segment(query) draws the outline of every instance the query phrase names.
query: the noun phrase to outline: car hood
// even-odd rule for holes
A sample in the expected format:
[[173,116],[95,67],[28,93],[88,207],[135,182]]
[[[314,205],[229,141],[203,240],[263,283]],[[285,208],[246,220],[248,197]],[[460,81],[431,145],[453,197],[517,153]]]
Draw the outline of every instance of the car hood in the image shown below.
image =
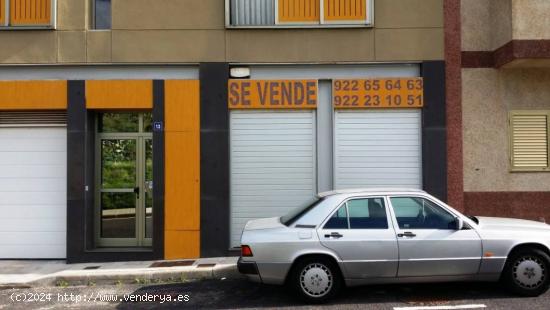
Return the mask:
[[285,227],[280,221],[280,217],[275,217],[271,218],[265,218],[253,220],[248,221],[245,226],[244,230],[253,230],[268,229],[281,227]]
[[538,229],[549,230],[550,232],[550,225],[540,222],[528,220],[507,218],[487,217],[477,217],[479,224],[482,229],[535,229],[540,230]]

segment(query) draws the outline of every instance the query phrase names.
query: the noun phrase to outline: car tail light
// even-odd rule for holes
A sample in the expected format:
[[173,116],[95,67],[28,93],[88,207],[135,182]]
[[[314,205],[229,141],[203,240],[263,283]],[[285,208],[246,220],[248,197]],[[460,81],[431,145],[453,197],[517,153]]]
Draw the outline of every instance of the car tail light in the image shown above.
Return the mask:
[[246,257],[252,257],[253,255],[251,248],[247,245],[242,245],[241,248],[241,256]]

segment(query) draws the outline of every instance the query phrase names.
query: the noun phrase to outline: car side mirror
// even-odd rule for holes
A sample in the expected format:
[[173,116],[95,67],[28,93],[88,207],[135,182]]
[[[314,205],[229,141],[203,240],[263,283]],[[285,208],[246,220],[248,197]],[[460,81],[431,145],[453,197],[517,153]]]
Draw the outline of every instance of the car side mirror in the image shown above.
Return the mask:
[[458,230],[462,230],[464,226],[464,222],[462,218],[458,217],[456,217],[455,220],[455,226],[456,224],[455,229]]

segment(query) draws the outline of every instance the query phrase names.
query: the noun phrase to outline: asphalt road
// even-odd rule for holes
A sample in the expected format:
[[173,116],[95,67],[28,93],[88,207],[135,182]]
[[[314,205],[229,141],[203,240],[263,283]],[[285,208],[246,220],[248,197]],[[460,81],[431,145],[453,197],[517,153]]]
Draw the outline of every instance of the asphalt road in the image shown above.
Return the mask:
[[[520,309],[524,310],[539,309],[550,309],[550,292],[536,298],[520,298],[510,295],[501,289],[497,284],[477,283],[370,286],[346,289],[330,304],[319,306],[304,305],[290,296],[284,288],[254,284],[243,280],[209,280],[190,282],[181,284],[89,286],[60,288],[13,289],[0,291],[0,309],[171,309],[180,309],[184,308],[197,309],[277,309],[282,308],[317,309],[393,309],[401,307],[440,306],[447,306],[483,305],[488,309]],[[150,298],[150,301],[129,301],[130,295],[134,298]],[[108,297],[117,297],[115,302],[99,301]],[[173,299],[180,298],[181,302],[167,301],[168,297]],[[26,299],[34,299],[26,302],[16,300]],[[166,301],[162,304],[160,298]]]

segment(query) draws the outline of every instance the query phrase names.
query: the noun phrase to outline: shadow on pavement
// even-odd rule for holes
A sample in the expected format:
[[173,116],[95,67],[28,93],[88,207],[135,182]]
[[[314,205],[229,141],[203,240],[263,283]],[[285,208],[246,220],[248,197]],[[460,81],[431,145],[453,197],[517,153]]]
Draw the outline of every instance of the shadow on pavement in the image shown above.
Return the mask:
[[[188,302],[165,302],[161,304],[158,300],[154,302],[124,302],[118,305],[117,309],[189,308],[216,309],[258,308],[308,307],[296,299],[283,287],[262,285],[240,280],[208,280],[177,284],[157,285],[142,287],[132,293],[136,295],[168,295],[174,300],[180,295],[188,295]],[[496,283],[441,283],[437,284],[420,284],[364,286],[344,289],[340,295],[326,306],[361,305],[370,305],[379,308],[391,308],[396,305],[406,306],[433,305],[443,305],[462,300],[498,299],[515,298]]]

